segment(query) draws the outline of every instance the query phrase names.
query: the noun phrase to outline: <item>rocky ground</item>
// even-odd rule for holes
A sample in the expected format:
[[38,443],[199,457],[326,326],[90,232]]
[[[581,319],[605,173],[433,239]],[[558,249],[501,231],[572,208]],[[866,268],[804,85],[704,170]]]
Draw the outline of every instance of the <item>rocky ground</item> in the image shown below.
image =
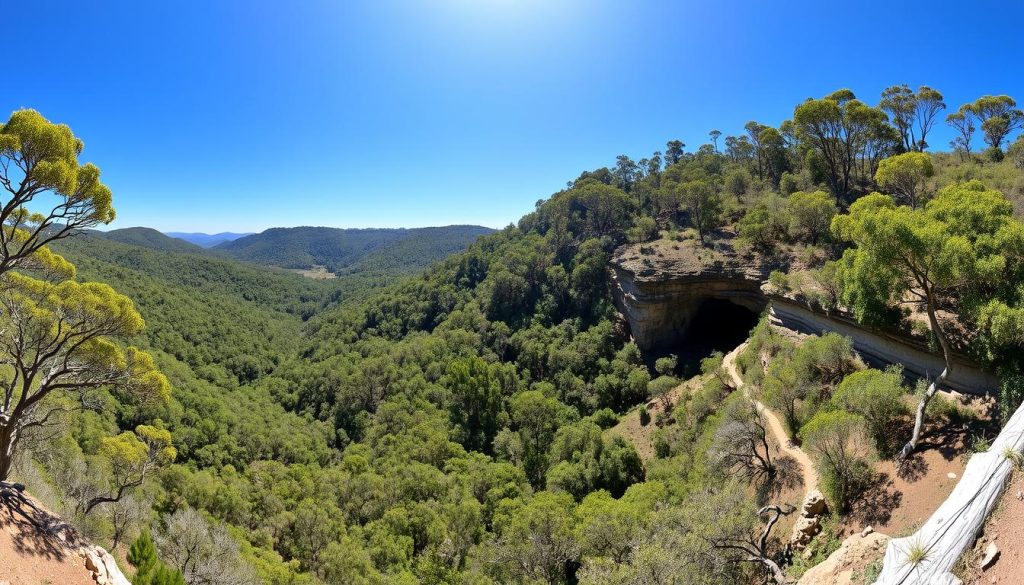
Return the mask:
[[112,557],[102,549],[85,542],[74,529],[29,496],[13,489],[3,488],[0,492],[0,585],[129,585]]
[[995,511],[990,517],[981,535],[972,550],[965,554],[961,562],[960,576],[966,585],[999,584],[1016,584],[1024,582],[1024,473],[1017,471],[1008,485]]

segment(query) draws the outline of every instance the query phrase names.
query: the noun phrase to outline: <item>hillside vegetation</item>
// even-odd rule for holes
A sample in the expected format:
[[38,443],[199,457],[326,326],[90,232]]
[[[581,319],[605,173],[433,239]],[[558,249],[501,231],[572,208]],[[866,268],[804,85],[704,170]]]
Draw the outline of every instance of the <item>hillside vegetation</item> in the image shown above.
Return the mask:
[[344,229],[317,227],[274,228],[215,246],[214,251],[234,259],[265,265],[294,269],[308,269],[323,265],[331,273],[384,272],[395,274],[415,271],[452,253],[463,249],[478,237],[493,231],[479,226],[448,226],[410,229]]
[[90,232],[92,236],[126,244],[130,244],[152,249],[193,253],[201,252],[202,248],[194,244],[176,238],[170,237],[154,229],[142,227],[132,227],[101,232],[97,231]]
[[[613,167],[586,171],[507,229],[484,236],[462,227],[469,248],[374,292],[360,273],[409,274],[408,257],[444,256],[428,242],[387,234],[387,247],[366,247],[374,232],[310,232],[279,242],[289,232],[272,230],[218,248],[248,261],[288,267],[326,265],[344,277],[320,283],[222,259],[149,249],[86,236],[54,247],[80,265],[79,280],[107,280],[135,299],[148,322],[147,333],[118,332],[150,351],[176,391],[165,401],[137,402],[117,387],[100,389],[100,407],[71,417],[54,440],[30,445],[18,471],[97,538],[123,541],[151,528],[162,561],[182,571],[188,583],[466,584],[759,583],[795,568],[777,534],[759,538],[785,510],[769,508],[786,484],[785,466],[757,450],[735,453],[737,432],[756,437],[758,416],[722,376],[720,354],[703,359],[701,384],[656,421],[655,458],[645,464],[628,441],[606,432],[622,413],[677,386],[674,358],[664,355],[651,370],[611,302],[607,264],[618,245],[664,237],[697,249],[715,238],[734,239],[744,254],[778,255],[807,281],[779,273],[771,280],[815,305],[850,312],[867,324],[914,328],[941,347],[961,330],[955,341],[1005,377],[1001,400],[1010,411],[1021,402],[1019,367],[1023,334],[1024,233],[1007,198],[971,177],[994,180],[1018,198],[1021,141],[1008,148],[985,104],[970,106],[991,147],[982,157],[970,152],[970,138],[952,155],[929,156],[925,129],[883,95],[882,108],[871,107],[846,90],[802,103],[779,129],[749,122],[745,135],[719,137],[689,153],[680,140],[637,162],[622,154]],[[929,395],[905,387],[897,374],[860,369],[846,340],[832,335],[795,347],[761,325],[753,334],[744,371],[814,456],[833,510],[841,515],[858,496],[871,460],[899,449],[883,431],[905,413],[899,405]],[[130,497],[88,508],[89,497],[118,481],[121,461],[109,438],[133,430],[176,452],[155,462]],[[923,288],[897,260],[906,255],[935,267]],[[938,111],[942,95],[923,87],[914,103]],[[345,240],[328,259],[318,243]],[[184,543],[191,538],[206,553],[198,561]],[[58,259],[41,255],[50,268],[68,271]],[[866,387],[878,401],[858,400]],[[761,354],[774,360],[759,371]]]

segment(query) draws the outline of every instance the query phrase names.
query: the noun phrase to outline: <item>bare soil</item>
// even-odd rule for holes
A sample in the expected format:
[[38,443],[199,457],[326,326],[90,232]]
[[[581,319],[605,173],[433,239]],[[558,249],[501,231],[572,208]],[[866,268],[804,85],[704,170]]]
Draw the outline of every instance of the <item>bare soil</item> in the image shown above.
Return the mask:
[[[972,550],[967,552],[962,560],[962,566],[958,574],[967,585],[982,584],[1016,584],[1024,582],[1024,473],[1015,472],[995,510],[988,520],[983,532]],[[979,566],[989,542],[993,542],[1000,551],[995,563],[986,570],[982,570]]]
[[[970,443],[973,437],[990,429],[990,421],[980,420],[967,423],[957,423],[944,420],[926,422],[917,451],[902,466],[891,460],[879,460],[874,467],[877,474],[875,481],[854,504],[847,520],[847,533],[857,533],[867,526],[895,537],[908,535],[922,525],[950,494],[962,475],[971,447]],[[909,438],[911,421],[907,419],[896,432]]]
[[[666,411],[661,400],[655,399],[645,404],[651,419],[646,426],[640,423],[640,407],[634,408],[622,416],[618,424],[605,432],[621,436],[632,444],[643,461],[646,462],[654,458],[655,454],[653,437],[658,428],[656,422],[658,415]],[[704,381],[705,376],[696,376],[683,382],[670,392],[667,397],[670,404],[675,404],[683,392],[693,392],[700,388]]]
[[77,552],[79,544],[74,531],[40,505],[25,494],[18,495],[9,491],[0,491],[0,580],[15,585],[94,585],[90,572],[86,569],[84,560]]

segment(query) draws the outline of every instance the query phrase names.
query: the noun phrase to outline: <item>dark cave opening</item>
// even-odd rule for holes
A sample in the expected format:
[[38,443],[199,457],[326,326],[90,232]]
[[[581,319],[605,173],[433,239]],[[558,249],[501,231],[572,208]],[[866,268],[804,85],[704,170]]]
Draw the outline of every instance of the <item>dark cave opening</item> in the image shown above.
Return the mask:
[[700,360],[709,356],[716,351],[729,352],[748,338],[750,332],[757,324],[759,316],[755,311],[725,299],[715,298],[707,298],[700,302],[680,339],[675,345],[668,348],[666,354],[670,353],[678,356],[677,375],[687,377],[698,374],[700,365]]

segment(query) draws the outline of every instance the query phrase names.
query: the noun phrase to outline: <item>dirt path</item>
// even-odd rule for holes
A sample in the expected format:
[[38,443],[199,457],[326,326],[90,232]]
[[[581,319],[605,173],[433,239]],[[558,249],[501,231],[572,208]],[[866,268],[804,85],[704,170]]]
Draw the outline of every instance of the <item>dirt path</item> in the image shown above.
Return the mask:
[[781,450],[795,460],[800,465],[805,493],[816,490],[818,485],[818,479],[811,460],[801,448],[792,444],[788,437],[782,424],[777,415],[760,402],[754,399],[745,385],[735,366],[736,358],[745,348],[748,343],[744,342],[725,356],[722,365],[732,379],[737,389],[742,389],[747,397],[751,399],[764,416],[773,435]]

